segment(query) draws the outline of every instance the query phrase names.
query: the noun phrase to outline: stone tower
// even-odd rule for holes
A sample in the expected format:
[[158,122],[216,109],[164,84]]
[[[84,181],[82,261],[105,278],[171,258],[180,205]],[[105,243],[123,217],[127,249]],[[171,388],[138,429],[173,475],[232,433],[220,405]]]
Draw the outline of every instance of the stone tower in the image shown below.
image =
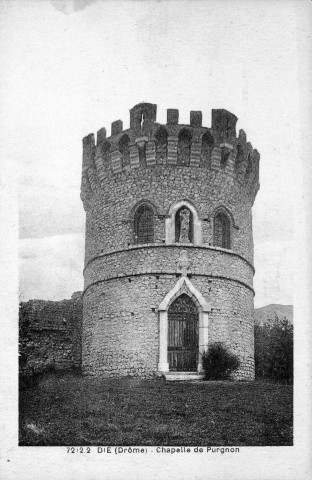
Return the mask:
[[239,379],[254,379],[254,318],[252,206],[259,187],[259,154],[247,140],[243,129],[236,135],[236,116],[223,109],[212,110],[212,128],[202,127],[202,115],[200,111],[190,111],[190,125],[179,124],[179,112],[175,109],[167,109],[167,125],[156,123],[156,104],[142,103],[130,109],[130,128],[125,131],[121,120],[112,123],[110,137],[106,138],[106,129],[98,130],[96,145],[93,133],[83,138],[83,163],[81,196],[86,213],[86,230],[83,311],[82,361],[84,374],[109,376],[134,375],[145,377],[164,373],[201,372],[201,355],[213,342],[222,342],[240,357],[241,365],[235,376]]

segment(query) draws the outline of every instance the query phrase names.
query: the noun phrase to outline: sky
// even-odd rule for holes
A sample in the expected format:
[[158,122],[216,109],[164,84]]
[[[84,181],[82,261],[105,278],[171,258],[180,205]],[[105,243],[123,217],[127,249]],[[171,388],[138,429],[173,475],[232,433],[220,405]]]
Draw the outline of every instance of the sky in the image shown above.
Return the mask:
[[230,1],[99,1],[95,0],[57,1],[0,1],[1,14],[2,70],[0,76],[5,116],[5,141],[1,148],[6,158],[18,163],[19,191],[19,274],[20,300],[37,299],[60,300],[83,288],[83,275],[85,215],[80,198],[82,137],[105,126],[109,136],[111,121],[122,119],[126,129],[129,125],[129,109],[141,101],[157,104],[157,122],[166,123],[166,108],[179,108],[181,123],[189,123],[189,110],[203,111],[203,126],[211,126],[211,108],[226,108],[238,117],[237,132],[242,127],[247,134],[247,139],[260,153],[260,189],[253,208],[253,220],[256,274],[254,280],[256,308],[272,303],[293,304],[293,234],[294,200],[298,186],[296,167],[302,160],[297,152],[301,137],[299,85],[300,81],[298,17],[301,2],[285,1],[264,2]]

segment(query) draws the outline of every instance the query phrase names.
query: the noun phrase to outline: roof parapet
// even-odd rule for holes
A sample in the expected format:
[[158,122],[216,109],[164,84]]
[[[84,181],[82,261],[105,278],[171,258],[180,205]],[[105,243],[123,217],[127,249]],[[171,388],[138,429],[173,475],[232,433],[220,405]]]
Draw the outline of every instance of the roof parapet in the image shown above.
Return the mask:
[[112,122],[111,137],[106,138],[106,128],[101,128],[97,133],[97,144],[95,148],[94,134],[90,134],[83,138],[83,163],[82,196],[86,205],[90,196],[98,189],[98,185],[104,186],[106,175],[128,174],[138,168],[152,168],[161,166],[172,168],[190,167],[213,170],[234,179],[247,191],[254,197],[259,189],[259,154],[247,140],[246,133],[241,128],[237,137],[236,130],[237,116],[224,109],[212,109],[212,128],[202,126],[202,111],[190,111],[190,125],[179,124],[179,109],[167,109],[167,125],[156,123],[157,105],[149,103],[141,103],[130,109],[130,128],[123,131],[123,122],[119,120]]

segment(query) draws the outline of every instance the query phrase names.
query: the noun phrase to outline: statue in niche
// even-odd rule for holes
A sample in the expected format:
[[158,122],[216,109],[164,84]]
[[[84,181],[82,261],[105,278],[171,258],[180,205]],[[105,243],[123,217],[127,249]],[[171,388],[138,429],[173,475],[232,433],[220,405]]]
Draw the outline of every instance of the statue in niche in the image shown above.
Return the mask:
[[179,243],[191,243],[189,239],[190,219],[190,212],[187,208],[183,208],[180,212],[179,217],[180,215],[180,232]]

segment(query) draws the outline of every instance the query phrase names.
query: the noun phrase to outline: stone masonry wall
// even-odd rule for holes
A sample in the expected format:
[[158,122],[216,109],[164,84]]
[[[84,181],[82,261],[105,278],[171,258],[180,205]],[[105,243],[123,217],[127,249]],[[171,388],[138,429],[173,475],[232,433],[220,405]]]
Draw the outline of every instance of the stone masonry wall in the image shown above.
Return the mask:
[[[182,248],[177,245],[153,245],[140,245],[118,252],[107,254],[102,254],[89,263],[85,271],[85,288],[94,283],[112,278],[143,274],[152,272],[157,273],[177,273],[177,262]],[[188,257],[191,264],[190,273],[194,275],[216,276],[220,276],[235,280],[244,283],[252,289],[254,271],[252,265],[244,259],[236,254],[217,247],[197,247],[186,245],[183,247],[187,252]]]
[[[177,280],[176,275],[143,275],[137,277],[117,279],[101,284],[90,287],[84,297],[83,362],[83,369],[86,374],[110,376],[137,375],[146,377],[155,375],[159,358],[159,329],[158,308],[165,295],[173,288]],[[241,371],[237,372],[238,377],[252,379],[254,370],[253,347],[254,320],[253,315],[253,293],[245,287],[227,280],[203,278],[195,276],[190,280],[211,304],[212,310],[209,316],[209,344],[219,341],[225,343],[230,350],[238,355],[242,364]],[[245,365],[251,366],[246,370]]]
[[152,170],[147,168],[140,170],[123,172],[115,176],[108,174],[103,189],[93,196],[93,209],[87,212],[86,235],[86,262],[92,257],[117,249],[123,249],[135,243],[133,237],[133,220],[131,213],[140,200],[149,200],[155,207],[156,212],[155,233],[155,243],[165,243],[165,219],[170,206],[178,200],[187,199],[194,205],[202,220],[204,229],[203,244],[208,246],[212,244],[213,229],[212,218],[213,213],[218,207],[223,206],[230,212],[233,218],[232,241],[234,251],[253,263],[251,201],[237,182],[224,172],[216,172],[199,168],[193,169],[186,167],[170,167],[159,166]]
[[30,371],[41,372],[51,367],[60,370],[81,367],[81,340],[82,318],[82,301],[81,292],[75,292],[70,300],[55,301],[31,300],[27,302],[23,302],[20,307],[20,347],[26,359],[26,363],[21,366],[23,371]]

